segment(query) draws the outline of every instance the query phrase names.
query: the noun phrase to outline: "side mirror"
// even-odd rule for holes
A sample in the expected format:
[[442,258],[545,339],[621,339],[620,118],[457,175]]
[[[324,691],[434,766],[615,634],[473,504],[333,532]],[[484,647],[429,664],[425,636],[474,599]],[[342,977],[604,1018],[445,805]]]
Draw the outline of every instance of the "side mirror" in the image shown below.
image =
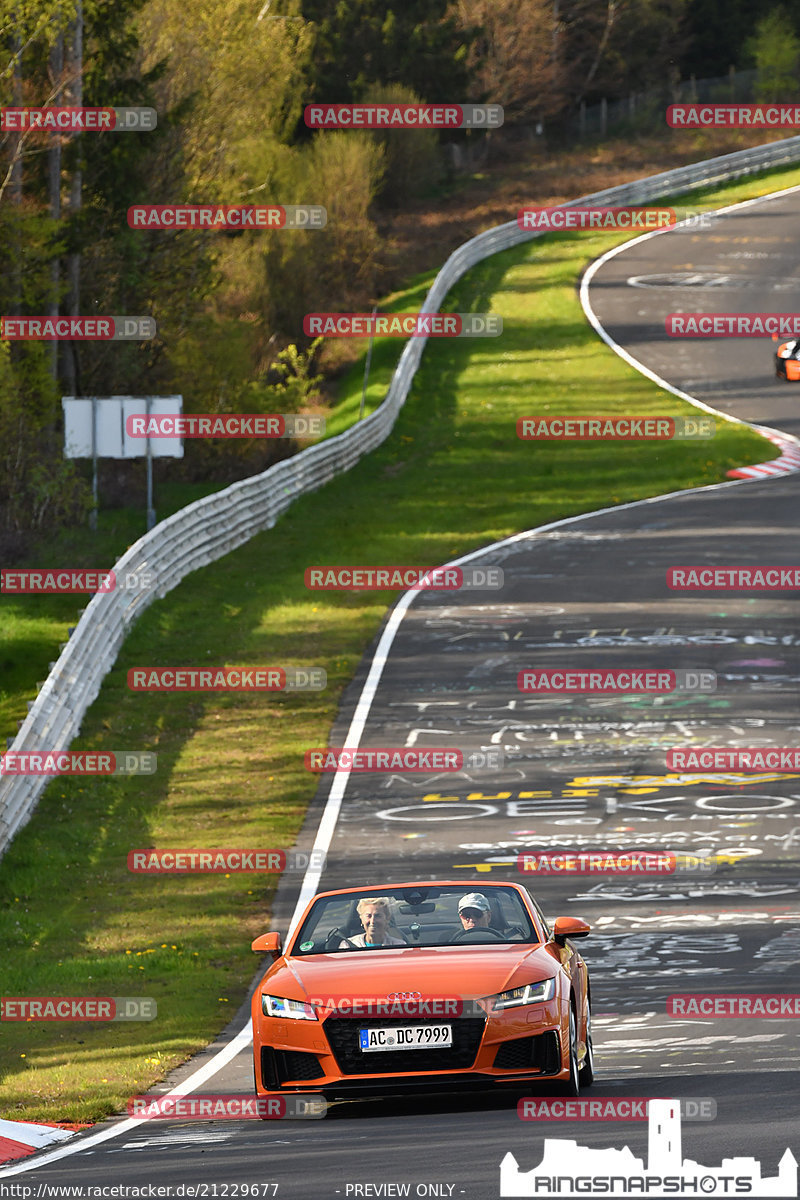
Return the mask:
[[277,959],[281,955],[282,949],[282,942],[280,933],[276,932],[272,932],[261,935],[254,940],[251,945],[251,950],[261,953],[268,953],[272,955],[273,959]]
[[564,947],[567,938],[571,939],[585,937],[589,935],[591,931],[590,926],[580,918],[570,917],[559,917],[554,921],[553,932],[553,939],[559,946]]

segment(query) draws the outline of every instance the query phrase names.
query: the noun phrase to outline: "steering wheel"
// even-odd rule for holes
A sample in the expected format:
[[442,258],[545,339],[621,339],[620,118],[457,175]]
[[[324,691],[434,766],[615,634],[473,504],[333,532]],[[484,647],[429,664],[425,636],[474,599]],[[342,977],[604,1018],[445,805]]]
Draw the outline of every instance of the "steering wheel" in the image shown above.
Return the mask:
[[[350,949],[359,949],[341,930],[339,927],[333,927],[325,939],[324,948],[326,952],[334,949],[333,941],[335,937],[340,941],[345,941]],[[338,944],[335,948],[339,949]]]
[[470,929],[463,929],[459,931],[450,939],[450,944],[462,941],[473,941],[480,942],[488,935],[491,940],[501,941],[504,940],[502,935],[495,930],[489,927],[477,927]]
[[527,935],[520,925],[513,925],[506,928],[506,935],[507,937],[516,933],[523,941]]

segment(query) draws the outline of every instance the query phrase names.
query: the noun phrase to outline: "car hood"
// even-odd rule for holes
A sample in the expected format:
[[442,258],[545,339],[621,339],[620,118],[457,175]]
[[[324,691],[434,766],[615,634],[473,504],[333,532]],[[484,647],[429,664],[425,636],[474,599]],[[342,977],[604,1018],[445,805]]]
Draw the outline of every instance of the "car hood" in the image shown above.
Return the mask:
[[423,998],[457,997],[475,999],[495,994],[515,986],[554,976],[559,971],[559,960],[542,945],[524,947],[507,945],[502,947],[489,946],[422,948],[406,947],[397,949],[307,956],[278,961],[262,982],[262,990],[293,999],[304,1000],[312,998],[319,1003],[330,1004],[355,999],[385,999],[390,992],[419,992]]

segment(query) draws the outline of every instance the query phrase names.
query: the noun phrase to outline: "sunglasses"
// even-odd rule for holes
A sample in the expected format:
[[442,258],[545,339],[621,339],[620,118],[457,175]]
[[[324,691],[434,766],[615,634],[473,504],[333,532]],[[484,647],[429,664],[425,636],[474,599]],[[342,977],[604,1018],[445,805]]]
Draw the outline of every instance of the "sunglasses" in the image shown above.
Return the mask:
[[461,918],[476,920],[480,918],[483,914],[482,910],[468,909],[463,909],[459,914]]

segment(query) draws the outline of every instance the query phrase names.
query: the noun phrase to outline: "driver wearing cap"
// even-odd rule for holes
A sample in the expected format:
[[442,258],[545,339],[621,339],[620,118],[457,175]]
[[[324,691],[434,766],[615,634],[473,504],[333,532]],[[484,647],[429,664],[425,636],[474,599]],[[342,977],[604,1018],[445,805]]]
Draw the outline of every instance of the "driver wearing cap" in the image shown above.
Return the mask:
[[464,895],[460,900],[458,906],[458,915],[465,931],[489,926],[491,910],[489,902],[484,894],[475,892]]

